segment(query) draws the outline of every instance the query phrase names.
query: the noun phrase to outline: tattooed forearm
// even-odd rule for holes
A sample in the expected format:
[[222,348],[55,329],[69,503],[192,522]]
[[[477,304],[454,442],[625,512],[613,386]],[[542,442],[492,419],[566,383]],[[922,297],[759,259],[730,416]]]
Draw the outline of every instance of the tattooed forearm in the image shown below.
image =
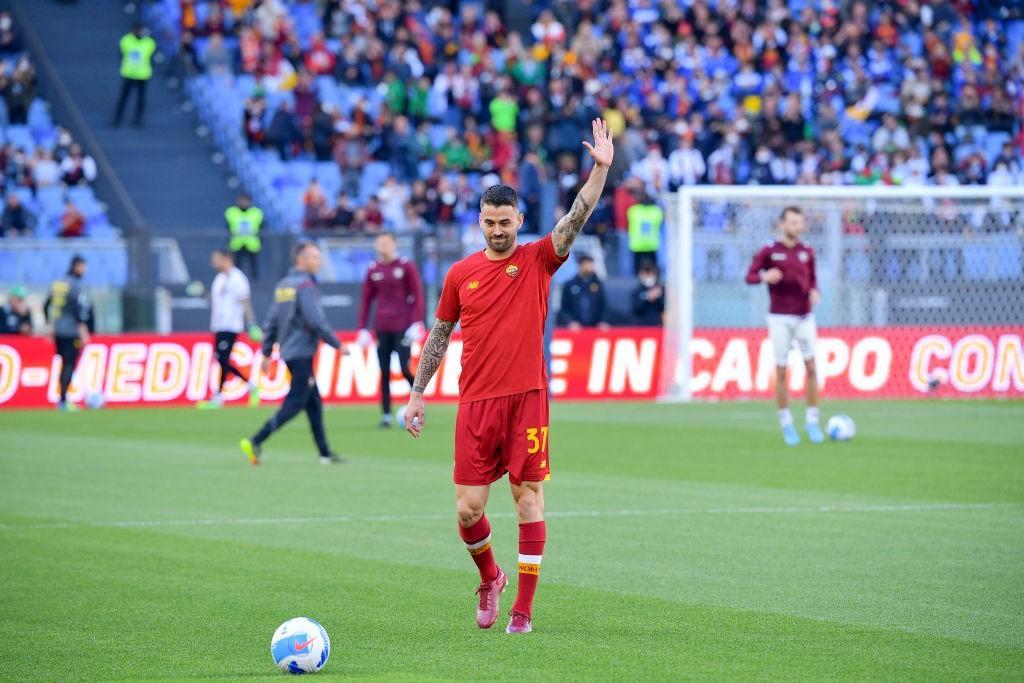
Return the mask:
[[413,392],[422,393],[436,372],[447,350],[455,323],[437,319],[422,349],[419,365],[412,389]]
[[588,219],[592,208],[588,205],[581,192],[576,198],[568,213],[557,223],[552,236],[556,251],[560,257],[567,256],[571,246]]
[[557,254],[561,257],[567,256],[573,243],[592,213],[597,202],[601,197],[607,177],[608,167],[599,165],[595,165],[592,170],[590,176],[576,197],[568,213],[560,219],[552,233],[552,240]]

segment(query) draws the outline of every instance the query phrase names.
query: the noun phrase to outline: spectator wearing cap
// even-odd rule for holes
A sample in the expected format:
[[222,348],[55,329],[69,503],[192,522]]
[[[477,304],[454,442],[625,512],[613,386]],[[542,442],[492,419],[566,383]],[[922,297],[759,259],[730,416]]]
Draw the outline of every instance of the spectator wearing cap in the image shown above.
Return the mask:
[[656,264],[650,261],[644,261],[640,266],[637,275],[637,282],[632,294],[632,314],[637,325],[644,326],[662,326],[665,307],[665,297],[664,288],[660,282],[658,268]]
[[6,198],[3,214],[0,220],[0,238],[6,238],[26,236],[30,233],[34,220],[32,215],[25,209],[17,192],[9,192]]
[[562,324],[573,330],[605,325],[605,315],[606,299],[602,282],[597,276],[593,257],[587,254],[581,254],[578,258],[578,273],[563,286],[559,316]]
[[0,334],[30,335],[32,331],[32,324],[30,311],[27,302],[27,292],[23,286],[16,286],[11,289],[7,300],[0,310]]

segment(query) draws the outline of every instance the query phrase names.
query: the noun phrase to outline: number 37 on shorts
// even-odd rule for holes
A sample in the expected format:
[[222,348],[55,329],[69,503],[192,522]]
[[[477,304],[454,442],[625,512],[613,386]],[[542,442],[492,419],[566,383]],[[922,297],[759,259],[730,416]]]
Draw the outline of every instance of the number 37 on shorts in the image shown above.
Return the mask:
[[498,480],[507,472],[512,483],[544,481],[550,478],[548,406],[546,390],[535,390],[526,393],[460,404],[456,420],[454,483],[468,485],[486,485]]
[[528,454],[547,453],[548,427],[544,426],[537,428],[527,428],[526,433],[529,443]]

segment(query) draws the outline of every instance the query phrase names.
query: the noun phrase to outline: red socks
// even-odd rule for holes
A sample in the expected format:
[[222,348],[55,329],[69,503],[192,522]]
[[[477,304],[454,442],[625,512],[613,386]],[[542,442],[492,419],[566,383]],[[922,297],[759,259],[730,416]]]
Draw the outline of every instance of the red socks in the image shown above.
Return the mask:
[[517,596],[512,610],[530,616],[534,596],[539,578],[540,568],[546,536],[546,527],[544,521],[529,523],[520,523],[519,528],[519,561],[518,568],[519,578]]
[[488,519],[483,514],[476,524],[467,528],[459,525],[460,535],[479,570],[482,581],[493,581],[497,576],[497,569],[490,543],[491,535],[491,530]]
[[[539,578],[540,568],[546,536],[545,521],[519,524],[519,536],[518,591],[513,610],[530,616],[534,596]],[[459,526],[460,535],[479,570],[482,581],[493,581],[497,576],[497,569],[490,543],[491,535],[490,525],[485,515],[470,528]]]

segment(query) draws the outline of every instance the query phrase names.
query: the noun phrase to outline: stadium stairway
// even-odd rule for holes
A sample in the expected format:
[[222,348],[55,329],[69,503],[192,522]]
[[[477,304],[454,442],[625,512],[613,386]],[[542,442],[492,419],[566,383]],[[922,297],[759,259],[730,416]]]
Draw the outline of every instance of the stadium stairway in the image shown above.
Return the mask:
[[[115,129],[111,123],[120,86],[118,41],[130,28],[134,17],[124,11],[124,0],[93,0],[77,3],[56,2],[52,0],[1,0],[0,5],[14,10],[16,25],[23,26],[23,36],[36,61],[40,83],[56,107],[70,100],[71,114],[60,119],[96,158],[102,183],[97,183],[101,198],[108,203],[111,221],[122,228],[137,225],[140,220],[156,234],[177,237],[187,264],[194,276],[205,277],[210,247],[224,243],[213,233],[224,229],[223,211],[234,201],[236,191],[229,188],[227,171],[212,160],[215,151],[210,142],[197,136],[197,120],[190,110],[183,109],[181,91],[168,88],[167,63],[154,63],[154,78],[149,82],[144,126],[140,129],[130,126],[135,102],[130,103],[121,127]],[[60,82],[49,83],[44,61],[49,60]],[[116,178],[101,178],[112,173]],[[39,46],[45,55],[37,54]]]

